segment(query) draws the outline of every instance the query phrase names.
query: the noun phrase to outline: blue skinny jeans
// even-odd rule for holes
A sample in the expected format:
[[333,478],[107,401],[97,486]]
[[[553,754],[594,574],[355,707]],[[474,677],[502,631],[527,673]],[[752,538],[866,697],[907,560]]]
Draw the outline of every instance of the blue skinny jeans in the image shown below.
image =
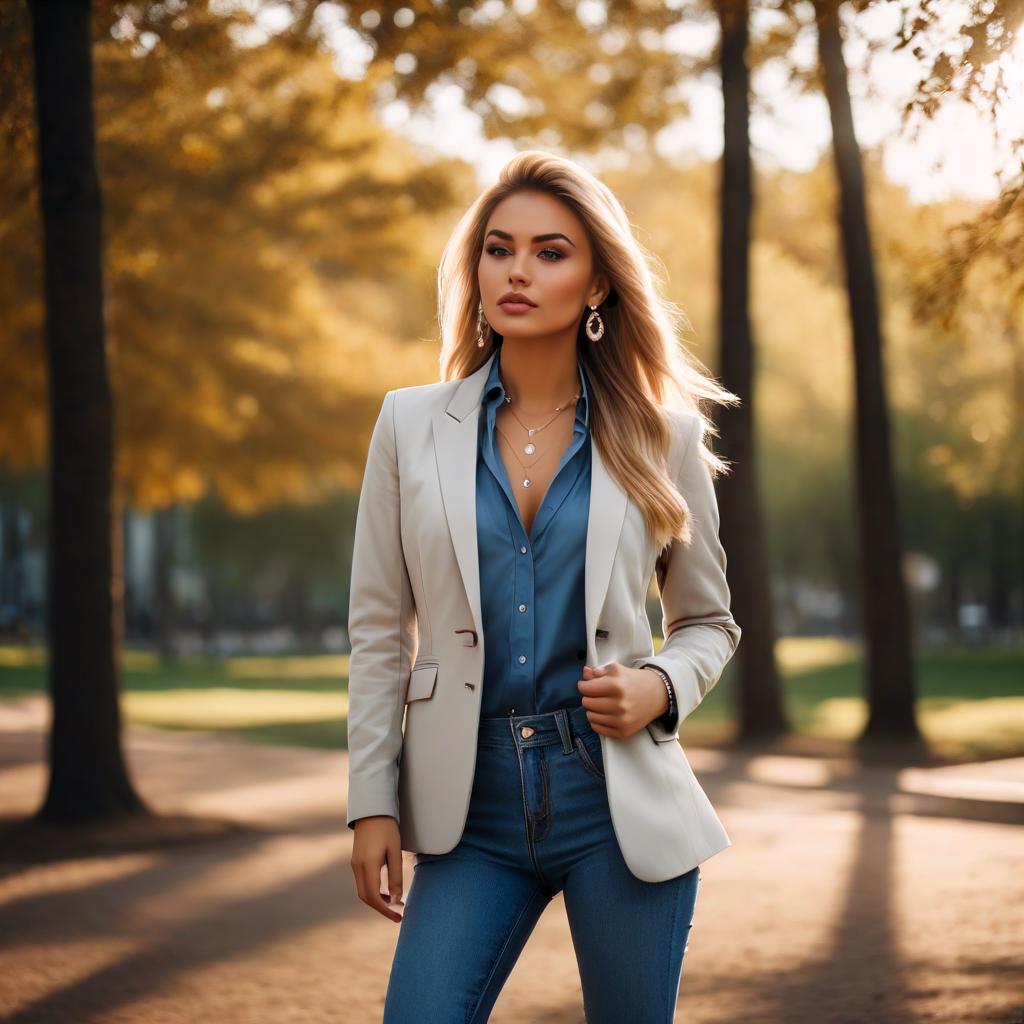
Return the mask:
[[548,713],[481,719],[474,783],[464,832],[456,847],[444,854],[416,854],[386,994],[383,1024],[480,1024],[486,1020],[544,908],[557,893],[563,896],[581,983],[586,1024],[670,1024],[674,1021],[684,954],[692,925],[701,867],[656,884],[636,878],[624,862],[610,819],[600,739],[580,706]]

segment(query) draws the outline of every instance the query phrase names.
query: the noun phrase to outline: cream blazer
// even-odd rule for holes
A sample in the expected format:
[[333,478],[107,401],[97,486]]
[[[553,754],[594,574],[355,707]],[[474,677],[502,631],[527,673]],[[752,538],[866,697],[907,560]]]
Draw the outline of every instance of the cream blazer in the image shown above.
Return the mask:
[[[391,815],[398,820],[403,850],[442,854],[457,845],[464,828],[473,783],[484,664],[484,634],[481,620],[475,490],[478,429],[482,392],[494,356],[465,379],[401,388],[386,393],[371,438],[356,518],[350,596],[348,825],[367,815]],[[719,678],[742,634],[732,616],[713,480],[702,458],[697,415],[672,410],[675,431],[668,462],[693,518],[693,542],[687,547],[675,540],[660,560],[638,508],[609,474],[596,444],[592,446],[592,474],[585,571],[587,663],[657,664],[669,674],[677,696],[680,722],[695,709]],[[692,770],[677,734],[652,723],[625,740],[601,735],[611,821],[627,867],[639,879],[658,882],[682,874],[732,843]],[[665,641],[656,656],[644,600],[655,571],[660,583]]]

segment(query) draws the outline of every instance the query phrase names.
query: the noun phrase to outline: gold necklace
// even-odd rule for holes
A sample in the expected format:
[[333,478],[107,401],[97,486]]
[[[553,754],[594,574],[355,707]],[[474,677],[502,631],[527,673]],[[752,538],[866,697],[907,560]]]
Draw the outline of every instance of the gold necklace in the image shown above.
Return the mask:
[[[529,427],[522,422],[512,404],[513,399],[506,390],[506,395],[503,401],[510,406],[510,410],[523,429],[527,431],[527,436],[531,438],[545,429],[569,406],[568,402],[562,405],[556,406],[554,413],[547,422],[538,427]],[[528,455],[536,453],[536,446],[532,441],[528,441],[523,447],[523,452]],[[579,400],[581,393],[577,392],[569,402],[575,402]]]
[[[496,428],[508,445],[509,450],[525,474],[523,482],[523,486],[530,487],[532,482],[529,477],[528,472],[532,467],[539,463],[550,454],[551,446],[546,447],[530,462],[526,463],[520,458],[515,449],[515,443],[510,439],[506,433],[499,428]],[[532,449],[536,447],[531,443],[528,447]]]
[[[522,481],[522,486],[527,489],[532,485],[533,481],[528,473],[528,467],[524,466],[522,462],[519,458],[514,449],[510,449],[512,455],[519,464],[524,474]],[[531,467],[547,456],[548,452],[540,456],[530,464]]]
[[[519,457],[515,450],[515,445],[501,429],[496,424],[496,428],[501,435],[508,442],[510,452],[517,462],[524,473],[522,484],[523,488],[529,488],[533,482],[529,475],[529,469],[538,463],[548,455],[551,450],[550,446],[546,448],[531,462],[527,466]],[[525,447],[531,451],[536,450],[536,446],[531,442]]]

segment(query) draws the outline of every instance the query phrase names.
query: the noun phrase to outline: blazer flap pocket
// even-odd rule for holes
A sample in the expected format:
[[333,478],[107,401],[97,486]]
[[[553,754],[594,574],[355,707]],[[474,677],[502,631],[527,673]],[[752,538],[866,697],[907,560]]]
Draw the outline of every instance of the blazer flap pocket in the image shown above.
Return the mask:
[[406,699],[406,703],[417,700],[430,698],[433,694],[438,670],[438,662],[425,662],[414,667],[411,673]]

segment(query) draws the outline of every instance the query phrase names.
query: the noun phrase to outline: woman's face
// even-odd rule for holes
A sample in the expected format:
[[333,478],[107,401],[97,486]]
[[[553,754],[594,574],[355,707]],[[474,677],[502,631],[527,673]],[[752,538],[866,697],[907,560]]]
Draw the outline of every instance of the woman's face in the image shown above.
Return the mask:
[[[600,303],[607,293],[601,274],[595,279],[591,246],[579,218],[565,204],[547,193],[523,190],[505,198],[495,207],[488,221],[477,274],[485,318],[502,337],[545,338],[568,332],[574,339],[586,306]],[[533,304],[500,303],[508,292],[519,292]]]

